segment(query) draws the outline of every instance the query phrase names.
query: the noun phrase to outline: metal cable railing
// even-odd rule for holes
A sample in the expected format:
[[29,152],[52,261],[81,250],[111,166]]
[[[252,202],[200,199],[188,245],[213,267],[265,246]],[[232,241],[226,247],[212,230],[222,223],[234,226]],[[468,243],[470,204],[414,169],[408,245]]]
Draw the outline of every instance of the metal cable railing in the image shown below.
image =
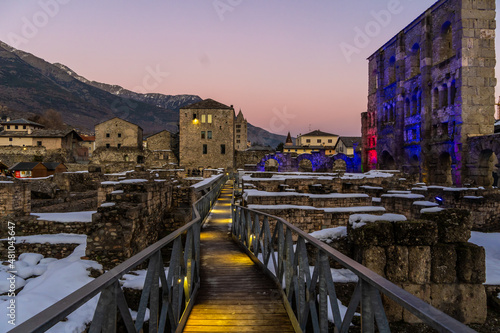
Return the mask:
[[[233,219],[232,228],[233,237],[239,241],[284,290],[284,297],[288,303],[286,307],[291,310],[303,331],[310,330],[314,332],[328,332],[328,302],[332,310],[335,332],[347,333],[356,310],[360,306],[362,332],[375,332],[375,321],[379,332],[391,332],[382,302],[381,293],[393,300],[439,332],[457,332],[466,333],[475,331],[368,269],[360,264],[318,240],[281,218],[232,204]],[[357,275],[358,281],[343,320],[339,308],[335,287],[330,268],[330,258]],[[306,244],[312,245],[316,251],[314,269],[310,269],[309,254]]]
[[[146,310],[149,309],[149,332],[174,332],[182,330],[186,321],[200,285],[200,233],[201,223],[206,217],[229,176],[222,176],[214,185],[211,191],[194,203],[192,207],[193,219],[188,223],[167,236],[81,288],[14,328],[10,333],[44,332],[64,319],[70,314],[96,295],[100,293],[99,300],[88,332],[116,332],[118,321],[117,310],[118,308],[123,326],[120,331],[133,332],[140,332],[143,328],[146,316]],[[133,320],[119,281],[122,276],[148,260],[149,259],[145,281],[140,299],[136,321]],[[162,250],[171,246],[171,251],[168,269],[168,273],[165,272]]]

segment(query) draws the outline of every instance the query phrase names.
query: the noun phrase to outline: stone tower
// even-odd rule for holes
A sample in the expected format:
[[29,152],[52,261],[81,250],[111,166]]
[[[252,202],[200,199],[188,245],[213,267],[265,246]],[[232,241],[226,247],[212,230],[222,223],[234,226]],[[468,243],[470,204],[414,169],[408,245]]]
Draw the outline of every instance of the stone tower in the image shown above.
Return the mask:
[[242,113],[241,108],[235,120],[235,150],[239,151],[243,151],[247,149],[247,121],[244,117]]
[[461,184],[467,176],[468,138],[493,133],[495,108],[494,91],[496,83],[495,74],[495,1],[449,0],[439,0],[432,6],[369,57],[369,89],[367,114],[363,118],[363,146],[364,168],[376,166],[382,169],[400,169],[408,173],[420,174],[423,181],[448,185]]
[[184,107],[179,110],[179,165],[187,169],[212,168],[224,168],[227,170],[232,170],[234,166],[235,120],[235,115],[233,107],[228,106],[211,99],[207,99]]

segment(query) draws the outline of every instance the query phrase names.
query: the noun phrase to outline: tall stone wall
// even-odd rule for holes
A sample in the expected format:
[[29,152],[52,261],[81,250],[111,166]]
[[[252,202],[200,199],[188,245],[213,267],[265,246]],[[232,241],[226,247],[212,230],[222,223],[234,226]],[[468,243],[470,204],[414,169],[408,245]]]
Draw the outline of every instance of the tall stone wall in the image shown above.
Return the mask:
[[488,135],[493,133],[494,116],[495,58],[494,32],[495,26],[495,1],[449,0],[440,0],[384,45],[369,58],[369,76],[368,109],[365,117],[363,149],[364,165],[371,168],[375,166],[382,169],[400,169],[408,173],[420,173],[423,181],[438,184],[462,184],[467,176],[469,149],[468,138],[480,135]]

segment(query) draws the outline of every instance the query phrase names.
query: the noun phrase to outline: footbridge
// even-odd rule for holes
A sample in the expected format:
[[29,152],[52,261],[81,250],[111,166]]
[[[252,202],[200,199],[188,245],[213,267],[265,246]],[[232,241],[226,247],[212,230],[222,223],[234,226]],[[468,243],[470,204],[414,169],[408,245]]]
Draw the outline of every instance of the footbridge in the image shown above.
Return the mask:
[[[384,310],[381,294],[393,300],[439,332],[470,332],[474,331],[349,258],[305,233],[283,219],[236,205],[233,200],[233,181],[224,177],[192,207],[192,221],[13,329],[12,333],[44,332],[52,328],[57,332],[57,324],[92,298],[99,294],[99,301],[87,332],[328,332],[347,332],[356,316],[362,332],[391,332]],[[147,266],[147,272],[139,302],[137,314],[133,319],[120,283],[123,274]],[[341,311],[331,270],[333,261],[357,275],[357,282],[346,308]]]

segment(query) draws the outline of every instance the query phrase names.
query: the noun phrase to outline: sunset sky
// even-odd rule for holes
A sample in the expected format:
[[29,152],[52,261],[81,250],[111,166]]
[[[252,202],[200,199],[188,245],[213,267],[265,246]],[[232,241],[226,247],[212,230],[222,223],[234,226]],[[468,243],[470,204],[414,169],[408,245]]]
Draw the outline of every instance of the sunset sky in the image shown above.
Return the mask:
[[[324,0],[311,1],[299,0],[179,0],[172,1],[62,0],[6,0],[0,2],[0,40],[51,62],[63,63],[87,79],[118,85],[139,92],[154,92],[166,94],[193,94],[205,98],[212,98],[242,111],[249,122],[276,133],[285,134],[290,131],[293,136],[316,129],[341,135],[360,136],[360,113],[366,111],[367,97],[367,57],[436,1],[432,0],[368,0],[346,1]],[[372,37],[348,57],[341,47],[354,46],[357,31],[373,28]]]

